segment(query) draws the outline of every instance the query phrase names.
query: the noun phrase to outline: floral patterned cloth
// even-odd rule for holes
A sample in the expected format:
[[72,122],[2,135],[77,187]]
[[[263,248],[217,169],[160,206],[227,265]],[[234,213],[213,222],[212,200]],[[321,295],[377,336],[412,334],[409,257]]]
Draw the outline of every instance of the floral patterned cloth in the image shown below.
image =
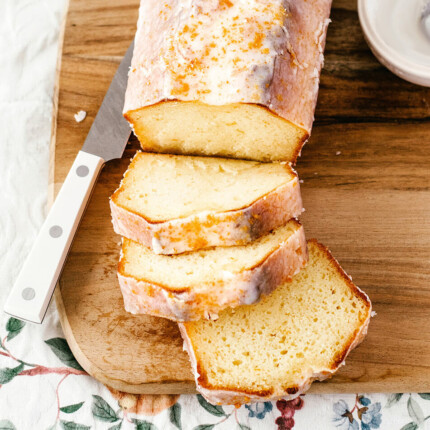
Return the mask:
[[[282,430],[301,429],[333,429],[348,430],[393,429],[412,430],[430,428],[430,394],[414,394],[332,395],[304,395],[291,401],[283,400],[246,405],[240,407],[211,405],[201,396],[154,396],[132,395],[105,388],[86,374],[74,358],[65,340],[54,333],[54,328],[61,334],[55,314],[55,309],[51,309],[48,319],[50,330],[35,328],[13,318],[8,318],[1,331],[0,356],[0,429],[97,429],[134,429],[138,430],[177,429],[183,430],[272,429]],[[47,339],[37,339],[33,336],[47,334]],[[35,362],[38,357],[43,357],[43,362]],[[21,404],[26,404],[26,409],[22,409]]]
[[[28,324],[2,314],[0,316],[0,429],[34,430],[61,429],[124,429],[157,430],[171,429],[196,430],[323,429],[360,430],[378,429],[401,430],[430,429],[430,394],[307,395],[288,402],[284,400],[247,405],[237,409],[231,406],[215,406],[208,403],[200,396],[139,396],[122,393],[105,387],[87,375],[74,358],[62,334],[55,307],[51,305],[43,326]],[[8,291],[16,276],[44,218],[47,194],[49,143],[51,124],[52,100],[59,27],[66,0],[2,0],[0,4],[0,160],[0,188],[2,192],[0,207],[0,308],[2,308]]]

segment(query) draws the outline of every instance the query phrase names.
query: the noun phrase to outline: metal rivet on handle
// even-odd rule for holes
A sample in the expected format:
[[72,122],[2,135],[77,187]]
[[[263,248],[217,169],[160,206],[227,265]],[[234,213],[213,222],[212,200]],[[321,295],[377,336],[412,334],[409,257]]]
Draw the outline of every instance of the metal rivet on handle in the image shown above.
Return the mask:
[[25,288],[22,292],[22,296],[24,300],[32,300],[35,296],[35,291],[33,288],[27,287],[29,288]]
[[83,177],[87,176],[89,172],[89,168],[83,164],[76,169],[76,172],[79,177]]
[[56,225],[55,225],[50,228],[49,233],[52,238],[57,238],[61,236],[63,232],[62,228],[60,226]]

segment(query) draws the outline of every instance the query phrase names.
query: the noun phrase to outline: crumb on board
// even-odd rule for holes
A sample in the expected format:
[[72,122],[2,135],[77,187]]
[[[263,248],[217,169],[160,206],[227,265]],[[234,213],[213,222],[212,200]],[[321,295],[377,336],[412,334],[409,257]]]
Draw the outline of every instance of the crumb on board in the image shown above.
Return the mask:
[[86,117],[87,114],[86,111],[81,110],[75,114],[74,115],[75,121],[79,123],[83,121]]
[[304,180],[301,179],[300,178],[299,183],[303,184],[301,183],[304,183]]
[[336,157],[337,156],[341,155],[341,151],[337,151],[336,153]]

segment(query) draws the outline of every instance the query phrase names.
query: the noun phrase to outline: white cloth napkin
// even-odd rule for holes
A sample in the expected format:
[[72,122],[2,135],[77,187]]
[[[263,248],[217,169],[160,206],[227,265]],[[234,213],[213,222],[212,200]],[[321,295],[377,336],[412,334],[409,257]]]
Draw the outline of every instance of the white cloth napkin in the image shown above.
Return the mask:
[[[0,310],[2,310],[7,294],[17,275],[45,217],[48,186],[49,148],[52,121],[53,95],[59,31],[66,5],[66,0],[0,0],[0,214]],[[17,367],[18,361],[0,355],[0,429],[9,428],[1,422],[8,419],[18,429],[46,429],[55,423],[57,411],[56,388],[62,376],[54,373],[48,373],[41,376],[18,376],[9,382],[1,384],[5,380],[4,369]],[[63,365],[44,341],[53,338],[64,337],[60,327],[55,305],[51,304],[46,320],[42,326],[26,324],[19,335],[5,343],[11,354],[18,359],[53,368]],[[90,393],[106,395],[107,390],[88,376],[68,376],[61,387],[61,403],[66,404],[73,403],[75,398],[88,397]],[[2,311],[0,316],[0,334],[2,341],[8,333],[6,326],[9,319]]]

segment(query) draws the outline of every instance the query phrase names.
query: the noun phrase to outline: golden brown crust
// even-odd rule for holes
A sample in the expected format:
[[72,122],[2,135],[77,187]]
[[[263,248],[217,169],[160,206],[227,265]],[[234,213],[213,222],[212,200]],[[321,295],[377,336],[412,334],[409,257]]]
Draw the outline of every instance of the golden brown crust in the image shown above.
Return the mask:
[[293,166],[295,166],[298,158],[301,154],[303,147],[307,142],[310,136],[309,132],[308,134],[307,132],[303,137],[301,141],[298,142],[297,147],[291,160],[292,161],[290,161]]

